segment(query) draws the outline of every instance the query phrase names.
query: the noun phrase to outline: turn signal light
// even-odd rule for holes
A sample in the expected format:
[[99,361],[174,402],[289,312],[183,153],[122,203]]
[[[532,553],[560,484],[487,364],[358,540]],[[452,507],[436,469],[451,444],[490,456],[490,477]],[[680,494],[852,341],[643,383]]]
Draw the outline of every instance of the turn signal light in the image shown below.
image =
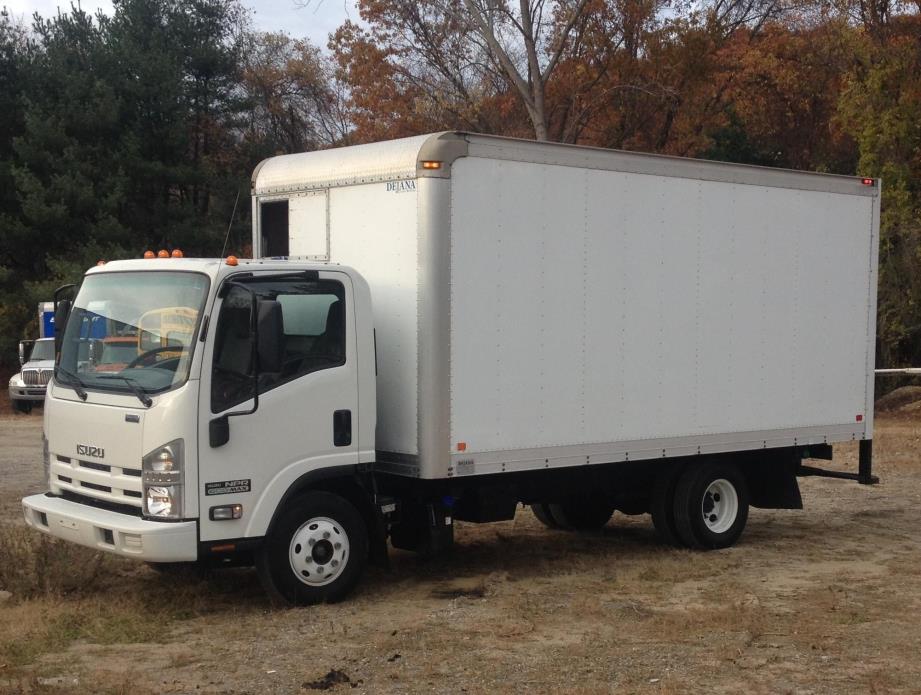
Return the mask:
[[442,161],[421,161],[422,168],[428,170],[436,170],[441,169],[442,165]]
[[156,257],[155,253],[151,250],[146,250],[143,257],[146,259],[152,259]]
[[173,258],[182,258],[184,257],[183,252],[179,249],[174,249],[171,254],[172,259]]
[[170,255],[168,251],[164,249],[162,249],[158,252],[157,257],[160,258],[169,258]]
[[238,264],[238,260],[236,256],[231,255],[226,258],[225,263],[229,266],[237,266]]
[[214,521],[227,520],[234,520],[241,519],[243,514],[243,509],[241,504],[233,504],[213,507],[209,510],[209,518]]
[[99,260],[96,265],[99,266],[104,266],[106,263],[106,261],[104,260]]

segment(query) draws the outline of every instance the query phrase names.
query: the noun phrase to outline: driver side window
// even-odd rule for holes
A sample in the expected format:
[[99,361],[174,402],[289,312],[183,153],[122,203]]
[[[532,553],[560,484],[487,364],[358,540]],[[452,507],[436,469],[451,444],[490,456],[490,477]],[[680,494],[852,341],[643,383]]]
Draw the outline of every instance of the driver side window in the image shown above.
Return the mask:
[[[283,342],[283,359],[281,372],[259,372],[258,387],[260,395],[278,386],[310,373],[343,365],[346,361],[345,294],[343,285],[337,281],[321,280],[280,279],[248,283],[260,298],[277,301],[281,305],[284,329]],[[250,336],[251,316],[251,300],[248,292],[233,287],[224,298],[217,322],[212,370],[211,407],[213,413],[218,413],[252,398],[254,369]]]

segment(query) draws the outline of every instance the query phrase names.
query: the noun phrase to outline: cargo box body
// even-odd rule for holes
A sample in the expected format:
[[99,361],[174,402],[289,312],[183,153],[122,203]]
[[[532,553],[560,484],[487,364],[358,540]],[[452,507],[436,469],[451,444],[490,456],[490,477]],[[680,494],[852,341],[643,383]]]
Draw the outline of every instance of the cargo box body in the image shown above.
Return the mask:
[[852,178],[454,133],[445,133],[340,149],[271,158],[253,174],[254,255],[299,257],[351,265],[371,286],[376,335],[378,468],[385,471],[429,479],[793,446],[872,438],[879,185]]

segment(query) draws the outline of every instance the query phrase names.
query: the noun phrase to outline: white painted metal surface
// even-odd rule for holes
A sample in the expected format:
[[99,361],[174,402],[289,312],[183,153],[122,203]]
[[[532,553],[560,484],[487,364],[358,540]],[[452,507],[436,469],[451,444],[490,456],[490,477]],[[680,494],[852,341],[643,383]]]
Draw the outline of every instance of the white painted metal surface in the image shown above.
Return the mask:
[[325,261],[329,259],[328,236],[328,223],[327,196],[326,192],[311,192],[289,197],[288,201],[289,239],[289,254],[291,258]]
[[[25,522],[31,527],[45,534],[94,549],[152,562],[174,562],[193,561],[197,559],[197,525],[195,521],[168,523],[143,520],[134,516],[106,510],[42,494],[37,494],[22,499]],[[105,531],[111,532],[111,543],[106,536]]]
[[325,188],[379,181],[415,178],[418,156],[421,148],[431,136],[423,135],[414,137],[343,148],[279,156],[265,160],[257,169],[253,178],[254,192],[258,195],[282,191],[311,189],[319,185]]
[[[202,512],[199,524],[200,537],[202,541],[264,535],[281,499],[298,477],[320,468],[353,465],[359,462],[359,439],[354,435],[350,445],[335,446],[333,439],[333,412],[347,409],[353,413],[353,432],[359,427],[359,383],[357,327],[352,319],[355,293],[347,273],[333,267],[320,271],[320,279],[340,282],[345,289],[346,343],[346,361],[343,365],[312,372],[283,383],[260,395],[258,411],[249,415],[230,418],[230,441],[221,447],[211,448],[207,434],[210,421],[218,415],[211,408],[213,350],[206,350],[202,365],[197,419],[199,432],[205,433],[198,441],[199,503]],[[206,487],[207,482],[249,480],[251,491],[209,497]],[[207,516],[211,505],[244,504],[244,516],[238,520],[212,521]],[[215,297],[210,308],[211,316],[219,316],[221,300]],[[252,400],[228,408],[227,412],[250,409]],[[362,340],[369,340],[368,332],[362,332]]]
[[[330,261],[350,263],[368,279],[374,299],[378,362],[378,448],[389,470],[429,478],[836,441],[872,436],[873,359],[879,190],[854,178],[451,133],[268,160],[254,174],[255,204],[301,191],[329,189]],[[435,158],[444,163],[437,174],[420,169],[420,161]]]
[[382,182],[356,186],[335,188],[330,191],[330,238],[331,260],[358,268],[371,289],[376,339],[377,391],[377,449],[413,455],[417,453],[417,395],[418,381],[417,310],[418,282],[417,197],[415,188],[393,188]]
[[855,423],[866,415],[867,300],[872,198],[838,194],[475,158],[455,162],[452,181],[452,446],[464,441],[468,453]]

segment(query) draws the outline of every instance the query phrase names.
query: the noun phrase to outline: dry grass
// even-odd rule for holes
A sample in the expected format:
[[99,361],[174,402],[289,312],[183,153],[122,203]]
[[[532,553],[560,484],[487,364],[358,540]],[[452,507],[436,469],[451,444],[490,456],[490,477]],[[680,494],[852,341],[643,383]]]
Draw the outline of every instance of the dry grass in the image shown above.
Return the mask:
[[160,574],[137,563],[48,538],[16,525],[0,525],[0,589],[12,592],[12,597],[0,610],[0,665],[12,669],[30,664],[44,654],[62,651],[73,643],[82,642],[102,645],[169,641],[174,623],[228,610],[229,597],[238,598],[240,585],[234,572],[224,572],[211,578],[196,580],[191,577],[175,578]]
[[[883,484],[872,489],[840,481],[804,479],[805,512],[754,510],[742,542],[727,551],[701,553],[665,548],[656,543],[648,518],[618,516],[602,533],[574,535],[542,528],[525,509],[513,521],[481,526],[459,524],[457,553],[431,561],[395,551],[391,571],[373,570],[351,600],[340,605],[270,611],[251,570],[224,571],[202,582],[161,576],[141,565],[45,539],[0,517],[0,586],[15,593],[12,601],[0,606],[0,692],[208,692],[293,693],[342,672],[349,680],[330,684],[334,692],[444,692],[679,693],[703,690],[715,693],[916,693],[921,674],[917,653],[921,640],[921,538],[921,418],[888,416],[877,423],[876,457]],[[835,468],[856,468],[856,445],[836,447]],[[78,685],[49,685],[37,676],[78,679]]]

